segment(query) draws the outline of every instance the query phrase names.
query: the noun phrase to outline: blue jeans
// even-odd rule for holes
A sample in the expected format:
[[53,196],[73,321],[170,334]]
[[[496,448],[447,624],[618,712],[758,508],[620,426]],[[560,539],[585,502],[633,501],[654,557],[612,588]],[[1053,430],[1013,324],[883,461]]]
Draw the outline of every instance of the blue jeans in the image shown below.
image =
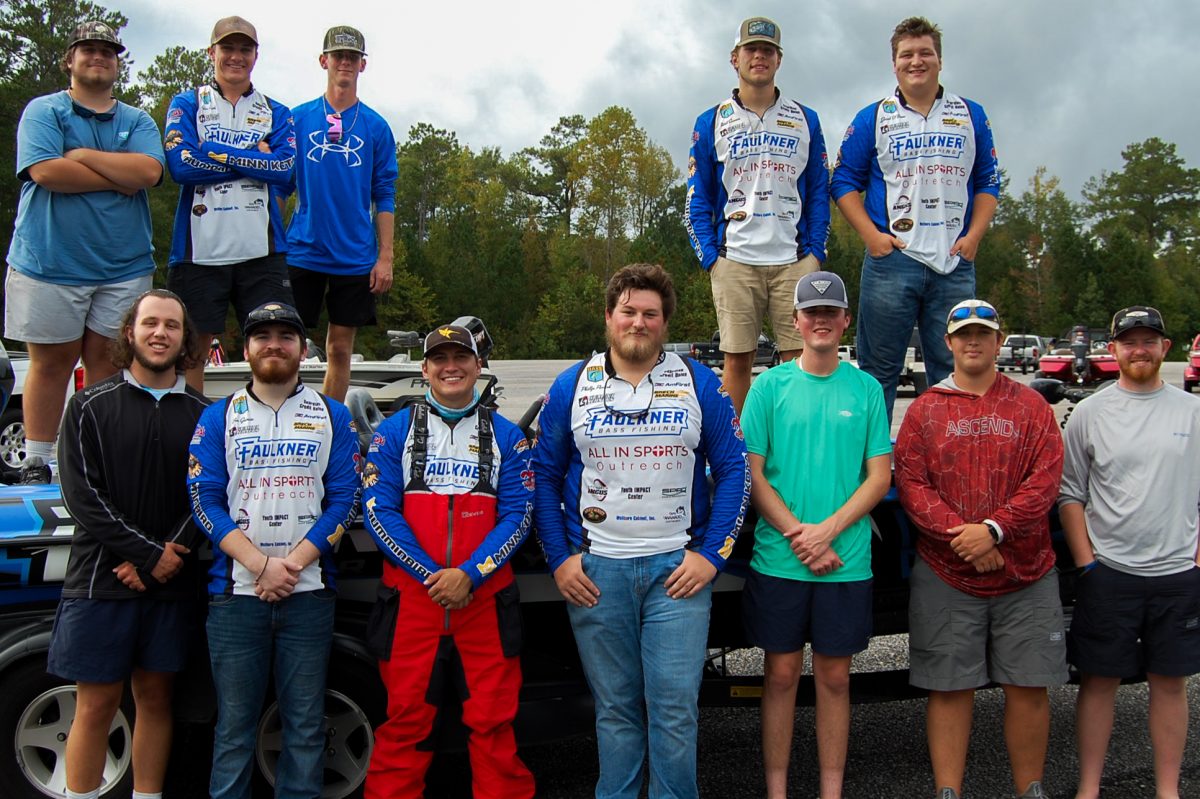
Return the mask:
[[567,605],[575,638],[595,703],[600,774],[595,793],[597,799],[635,799],[639,795],[648,745],[650,768],[650,799],[693,799],[698,796],[696,776],[696,744],[698,720],[698,694],[703,669],[711,603],[711,584],[689,599],[671,599],[663,584],[683,560],[683,550],[669,553],[628,559],[608,558],[584,552],[583,570],[602,592],[593,609]]
[[256,733],[272,671],[282,725],[282,746],[277,766],[275,796],[279,799],[317,799],[323,784],[324,742],[324,691],[333,630],[335,593],[328,589],[294,594],[276,603],[265,602],[254,596],[218,596],[210,598],[207,631],[218,713],[214,739],[210,792],[211,799],[249,799]]
[[939,274],[897,249],[885,256],[876,258],[866,253],[862,267],[857,328],[857,350],[859,366],[878,380],[882,387],[890,425],[898,380],[914,326],[918,326],[928,385],[932,386],[948,377],[953,372],[953,357],[945,343],[946,319],[951,308],[961,301],[973,298],[975,293],[975,270],[973,262],[961,259],[956,269],[948,275]]

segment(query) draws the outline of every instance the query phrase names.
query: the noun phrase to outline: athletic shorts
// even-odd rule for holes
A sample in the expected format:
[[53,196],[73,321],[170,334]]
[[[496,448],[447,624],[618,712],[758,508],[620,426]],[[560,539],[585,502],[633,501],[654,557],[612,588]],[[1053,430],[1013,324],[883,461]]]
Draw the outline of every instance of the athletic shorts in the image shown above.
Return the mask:
[[1052,570],[1034,583],[1013,592],[997,596],[979,597],[957,590],[946,583],[919,557],[910,576],[909,626],[910,684],[939,692],[973,689],[991,682],[1024,687],[1047,687],[1067,682],[1065,627],[1056,572]]
[[93,285],[62,285],[35,279],[9,267],[5,281],[5,304],[4,337],[33,344],[60,344],[75,341],[83,337],[85,328],[105,337],[114,338],[119,334],[121,320],[134,301],[152,285],[152,273],[117,283]]
[[800,652],[808,642],[815,653],[830,657],[850,656],[866,649],[873,630],[872,580],[844,582],[821,582],[781,578],[762,574],[751,569],[742,592],[742,609],[743,627],[751,644],[771,653]]
[[328,309],[330,323],[347,327],[359,328],[376,324],[376,297],[370,290],[370,274],[356,275],[336,275],[293,266],[289,266],[292,292],[295,299],[295,306],[307,327],[312,328],[318,325],[323,303]]
[[284,254],[272,254],[232,265],[207,265],[185,262],[177,264],[168,269],[167,287],[183,300],[199,332],[217,335],[225,331],[228,307],[232,302],[239,331],[250,311],[261,305],[270,302],[294,304]]
[[1165,676],[1187,676],[1200,672],[1200,568],[1193,568],[1173,575],[1146,577],[1129,574],[1100,564],[1077,580],[1076,602],[1068,638],[1068,659],[1082,673],[1104,677],[1132,677],[1143,672]]
[[63,598],[59,603],[51,635],[47,672],[75,682],[113,683],[127,679],[135,668],[157,672],[180,672],[187,663],[190,644],[199,632],[195,617],[195,603],[187,600]]
[[820,263],[815,256],[809,255],[796,262],[779,266],[752,266],[719,257],[709,272],[720,337],[721,352],[742,353],[755,351],[764,316],[769,318],[780,351],[803,349],[803,339],[793,326],[795,286],[801,277],[820,268]]

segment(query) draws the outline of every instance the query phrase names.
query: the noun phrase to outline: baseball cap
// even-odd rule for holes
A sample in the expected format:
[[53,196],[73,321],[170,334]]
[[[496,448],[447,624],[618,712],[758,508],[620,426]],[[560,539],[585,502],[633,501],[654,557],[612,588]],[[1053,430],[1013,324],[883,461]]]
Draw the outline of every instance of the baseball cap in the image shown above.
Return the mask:
[[119,40],[113,28],[103,21],[88,21],[81,24],[74,29],[68,47],[72,47],[79,43],[92,41],[110,43],[118,54],[124,51],[125,47]]
[[248,37],[256,46],[259,44],[255,27],[250,22],[239,16],[230,16],[218,20],[213,29],[210,44],[214,45],[234,34],[241,34]]
[[423,352],[423,357],[427,357],[431,352],[440,346],[447,344],[453,344],[469,350],[478,357],[478,351],[474,337],[465,327],[454,325],[443,325],[430,332],[425,338]]
[[1161,313],[1153,307],[1137,305],[1128,307],[1119,311],[1113,316],[1110,329],[1110,337],[1115,339],[1125,332],[1139,327],[1152,330],[1165,337],[1167,335]]
[[811,307],[824,306],[843,308],[848,308],[846,289],[843,281],[836,273],[825,271],[817,271],[803,276],[797,283],[795,290],[795,309],[800,310]]
[[276,323],[287,325],[298,331],[303,338],[306,334],[306,328],[301,317],[295,308],[286,304],[274,302],[270,302],[258,306],[247,315],[243,329],[244,335],[248,336],[257,328],[265,324]]
[[765,17],[753,17],[743,21],[740,26],[737,38],[735,42],[735,48],[754,42],[765,42],[775,45],[782,53],[781,38],[781,30],[775,22]]
[[351,51],[366,55],[365,46],[365,38],[361,32],[351,26],[334,26],[327,31],[324,38],[323,53],[328,53],[336,51]]
[[980,325],[997,331],[1001,330],[997,310],[990,304],[985,301],[976,299],[969,299],[959,303],[952,308],[947,317],[947,335],[951,334],[968,325]]

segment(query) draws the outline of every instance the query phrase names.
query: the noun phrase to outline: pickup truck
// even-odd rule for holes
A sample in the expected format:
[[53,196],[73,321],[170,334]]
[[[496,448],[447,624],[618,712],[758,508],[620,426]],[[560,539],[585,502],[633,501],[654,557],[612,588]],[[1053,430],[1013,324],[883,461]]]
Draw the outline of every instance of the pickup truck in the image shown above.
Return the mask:
[[[699,342],[693,345],[694,357],[702,363],[712,368],[719,368],[724,366],[724,354],[720,348],[720,332],[715,330],[709,343]],[[780,363],[780,354],[776,343],[761,333],[758,338],[757,346],[753,365],[769,368]]]
[[[74,712],[74,687],[46,673],[46,653],[74,530],[57,485],[0,487],[0,739],[14,743],[0,754],[0,795],[8,799],[40,799],[63,794],[65,741]],[[364,779],[374,732],[386,712],[386,695],[363,638],[382,568],[382,559],[368,531],[355,524],[340,541],[336,552],[339,586],[335,635],[326,694],[327,743],[324,796],[337,799],[357,794]],[[524,679],[515,731],[522,745],[590,732],[592,706],[563,601],[532,535],[514,556],[513,565],[520,591],[524,636],[522,660]],[[740,593],[752,554],[754,521],[751,514],[737,541],[727,567],[715,583],[709,633],[710,652],[699,700],[707,706],[758,706],[763,677],[731,674],[724,663],[727,652],[748,647],[740,621]],[[875,635],[907,632],[908,577],[915,558],[915,532],[892,491],[872,512]],[[176,679],[177,753],[168,774],[168,791],[207,780],[203,736],[210,738],[215,706],[203,634],[199,634],[189,668]],[[132,706],[128,701],[117,715],[109,741],[104,798],[129,796]],[[908,685],[906,670],[854,673],[850,685],[854,701],[879,701],[920,695]],[[272,783],[281,745],[278,709],[270,699],[263,709],[256,748],[257,780],[262,790]],[[350,401],[364,447],[382,416],[369,397]],[[465,730],[451,713],[435,733],[439,750],[465,749]],[[810,676],[803,678],[798,701],[811,704],[815,692]],[[1061,584],[1065,605],[1074,596],[1074,577],[1065,573]],[[1060,566],[1072,565],[1060,532],[1055,538]],[[0,348],[0,381],[7,370]],[[532,413],[521,422],[532,425]]]
[[1049,353],[1048,340],[1040,336],[1024,334],[1013,334],[1006,337],[1002,343],[997,361],[998,370],[1003,371],[1007,368],[1020,369],[1023,375],[1031,369],[1037,369],[1040,357]]

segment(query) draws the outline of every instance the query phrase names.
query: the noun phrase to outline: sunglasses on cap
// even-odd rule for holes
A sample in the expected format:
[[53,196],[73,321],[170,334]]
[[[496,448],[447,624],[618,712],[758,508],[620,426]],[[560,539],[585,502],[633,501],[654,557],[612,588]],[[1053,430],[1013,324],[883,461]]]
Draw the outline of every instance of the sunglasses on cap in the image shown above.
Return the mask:
[[997,312],[992,308],[988,306],[966,306],[953,309],[949,315],[949,321],[953,322],[966,320],[973,317],[984,320],[996,322],[998,318]]
[[1158,330],[1164,327],[1162,317],[1155,309],[1146,308],[1127,311],[1123,317],[1116,321],[1112,328],[1113,335],[1135,327],[1141,327]]

